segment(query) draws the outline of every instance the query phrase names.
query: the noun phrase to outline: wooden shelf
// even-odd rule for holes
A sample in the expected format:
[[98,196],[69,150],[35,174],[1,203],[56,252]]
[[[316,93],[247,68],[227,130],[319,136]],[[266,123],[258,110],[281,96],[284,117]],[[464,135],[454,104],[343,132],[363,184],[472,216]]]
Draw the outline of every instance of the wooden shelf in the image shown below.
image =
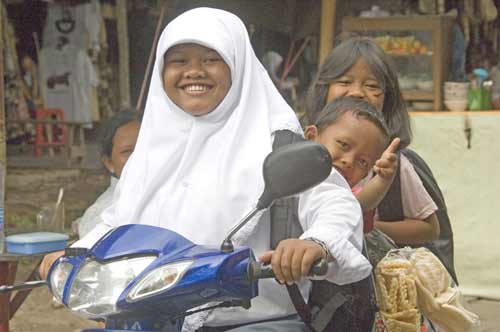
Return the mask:
[[420,57],[431,57],[433,56],[433,52],[429,52],[421,54],[401,53],[390,53],[390,50],[389,52],[385,52],[390,56],[396,58],[406,58],[411,57],[409,58]]
[[429,92],[416,90],[403,90],[402,92],[404,100],[417,101],[430,101],[434,100],[434,96],[433,92]]

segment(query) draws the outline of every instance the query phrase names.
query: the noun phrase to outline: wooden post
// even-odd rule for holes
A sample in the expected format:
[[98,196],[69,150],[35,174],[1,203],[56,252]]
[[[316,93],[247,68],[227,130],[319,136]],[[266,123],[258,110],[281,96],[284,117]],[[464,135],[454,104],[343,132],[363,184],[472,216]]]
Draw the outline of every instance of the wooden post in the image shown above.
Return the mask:
[[153,42],[150,52],[146,68],[146,71],[142,82],[139,96],[137,101],[136,108],[136,112],[142,112],[142,101],[144,98],[146,86],[149,76],[155,55],[156,51],[156,48],[162,26],[166,11],[167,4],[167,0],[164,0],[161,5],[160,14],[155,31]]
[[[4,4],[0,3],[0,170],[2,171],[0,175],[0,188],[1,200],[4,196],[4,181],[6,165],[5,140],[5,134],[4,85],[4,71],[3,67],[4,63],[3,54],[4,41],[3,36],[3,28],[4,24],[2,15],[3,5]],[[0,332],[9,332],[10,307],[10,294],[2,294],[0,297]],[[15,274],[15,268],[17,268],[17,262],[13,265],[8,261],[0,260],[0,284],[5,284],[13,283]],[[4,201],[0,202],[2,209],[4,206]],[[0,254],[1,254],[4,248],[0,248]]]
[[336,0],[322,0],[321,5],[321,12],[320,33],[319,54],[318,65],[320,65],[328,54],[333,48],[334,36],[335,23],[336,11]]
[[127,0],[116,0],[116,19],[118,39],[119,55],[119,86],[120,108],[130,108],[130,82],[129,59],[128,31],[127,28]]
[[[5,114],[5,109],[4,100],[5,96],[4,85],[4,62],[3,53],[4,41],[3,37],[4,33],[4,25],[6,26],[7,22],[3,22],[3,12],[4,5],[0,3],[0,199],[4,200],[5,194],[5,188],[4,186],[5,182],[6,170],[7,166],[6,157],[6,137]],[[0,202],[2,209],[4,209],[4,201]],[[2,214],[4,211],[2,210]],[[3,218],[6,216],[2,216]]]

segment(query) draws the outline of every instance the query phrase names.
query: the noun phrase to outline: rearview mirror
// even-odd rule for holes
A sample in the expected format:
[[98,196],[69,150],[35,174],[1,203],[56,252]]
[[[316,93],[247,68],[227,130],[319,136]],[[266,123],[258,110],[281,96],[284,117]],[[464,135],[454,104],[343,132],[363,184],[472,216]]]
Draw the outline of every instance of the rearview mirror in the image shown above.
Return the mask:
[[327,178],[331,174],[332,163],[330,155],[326,148],[322,145],[318,143],[310,141],[306,141],[284,146],[274,151],[267,156],[263,165],[263,173],[265,184],[265,189],[261,196],[257,205],[258,210],[266,208],[270,206],[274,200],[296,194],[306,190],[318,184]]

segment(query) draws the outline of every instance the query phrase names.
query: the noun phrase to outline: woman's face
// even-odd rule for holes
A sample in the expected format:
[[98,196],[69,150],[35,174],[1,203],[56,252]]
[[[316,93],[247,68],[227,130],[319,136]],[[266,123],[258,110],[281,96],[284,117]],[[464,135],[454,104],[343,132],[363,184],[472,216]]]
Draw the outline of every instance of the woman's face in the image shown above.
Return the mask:
[[186,112],[194,116],[201,116],[212,112],[222,101],[227,94],[231,86],[231,76],[230,69],[219,54],[212,49],[196,44],[190,43],[176,45],[168,50],[164,57],[163,82],[164,88],[170,99],[179,107]]
[[110,172],[115,174],[118,178],[120,177],[124,166],[130,156],[134,150],[138,136],[140,127],[140,123],[137,121],[132,121],[118,128],[112,140],[112,147],[111,158],[107,157],[103,157],[103,162],[105,166]]
[[380,85],[375,76],[362,58],[360,57],[349,70],[348,70],[341,76],[330,83],[327,96],[327,103],[336,98],[342,96],[353,96],[362,98],[370,103],[377,111],[381,112],[383,107],[384,99],[384,93]]

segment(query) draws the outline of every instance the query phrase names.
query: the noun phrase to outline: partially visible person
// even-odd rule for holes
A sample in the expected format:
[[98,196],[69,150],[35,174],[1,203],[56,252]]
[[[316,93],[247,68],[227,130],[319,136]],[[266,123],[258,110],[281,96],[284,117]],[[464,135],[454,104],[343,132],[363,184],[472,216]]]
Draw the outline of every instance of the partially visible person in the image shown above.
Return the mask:
[[130,111],[123,111],[116,114],[105,122],[100,129],[100,137],[101,161],[111,175],[110,185],[85,212],[82,216],[76,220],[74,226],[77,230],[79,237],[83,237],[87,234],[98,224],[102,221],[101,215],[104,210],[111,205],[116,184],[129,157],[134,150],[136,142],[138,137],[140,125],[140,114]]

